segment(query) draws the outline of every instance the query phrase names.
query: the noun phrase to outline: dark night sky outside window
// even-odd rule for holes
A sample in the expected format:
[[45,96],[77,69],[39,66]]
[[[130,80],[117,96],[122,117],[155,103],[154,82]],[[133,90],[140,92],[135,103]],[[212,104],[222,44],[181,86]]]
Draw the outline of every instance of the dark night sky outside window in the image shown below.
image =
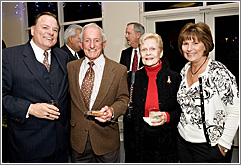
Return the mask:
[[76,21],[77,20],[82,20],[96,18],[101,18],[102,16],[101,7],[101,3],[95,2],[66,2],[64,8],[64,22]]

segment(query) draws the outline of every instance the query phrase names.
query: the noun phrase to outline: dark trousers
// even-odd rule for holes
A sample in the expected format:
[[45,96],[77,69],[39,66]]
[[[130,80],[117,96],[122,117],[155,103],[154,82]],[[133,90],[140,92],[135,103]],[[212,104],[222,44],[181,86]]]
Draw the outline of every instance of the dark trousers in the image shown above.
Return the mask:
[[89,137],[88,135],[88,139],[86,144],[85,151],[81,154],[74,150],[72,150],[72,163],[120,163],[120,148],[113,152],[103,155],[97,155],[93,152],[90,141]]
[[224,157],[220,151],[218,145],[211,147],[208,146],[207,143],[194,143],[188,142],[185,140],[179,135],[178,136],[177,142],[178,146],[178,153],[180,161],[180,163],[231,163],[232,151],[232,149],[228,151],[228,152]]
[[10,158],[9,159],[10,152],[9,154],[8,139],[8,132],[7,127],[2,126],[2,162],[5,163],[9,162]]
[[55,151],[50,155],[46,157],[32,160],[31,158],[25,158],[28,160],[20,160],[12,157],[10,163],[68,163],[68,150],[63,151],[60,147],[61,144],[57,143],[56,146]]

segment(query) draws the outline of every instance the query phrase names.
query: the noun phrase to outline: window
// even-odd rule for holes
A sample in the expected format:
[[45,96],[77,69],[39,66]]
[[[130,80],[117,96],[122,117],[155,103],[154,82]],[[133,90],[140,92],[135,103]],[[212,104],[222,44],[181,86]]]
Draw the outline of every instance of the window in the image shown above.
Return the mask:
[[63,4],[64,16],[64,22],[68,22],[80,20],[90,19],[94,18],[98,18],[102,17],[101,7],[101,3],[95,2],[65,2],[67,3]]
[[31,27],[34,23],[35,16],[42,12],[47,11],[48,11],[58,16],[57,5],[57,3],[55,2],[51,3],[41,2],[27,2],[27,5],[28,17],[29,15],[28,20],[28,27]]
[[[229,70],[235,75],[238,86],[239,84],[239,16],[237,15],[229,15],[231,16],[226,16],[216,17],[215,20],[215,48],[216,46],[215,52],[216,56],[215,57],[216,60],[221,62],[226,65]],[[224,22],[226,23],[224,25],[223,21]]]
[[44,11],[48,11],[55,14],[61,18],[58,18],[60,26],[60,30],[59,34],[58,41],[55,46],[61,47],[64,43],[64,39],[63,38],[64,34],[64,30],[70,25],[73,24],[77,24],[83,27],[86,23],[87,24],[91,22],[94,22],[101,27],[102,27],[102,3],[100,2],[27,2],[27,8],[28,14],[27,18],[28,22],[27,29],[29,37],[29,39],[32,39],[31,35],[30,28],[34,23],[34,19],[36,15]]
[[[200,22],[204,22],[209,25],[211,30],[215,45],[214,50],[210,52],[209,57],[221,62],[235,75],[237,83],[239,83],[239,2],[234,2],[230,3],[226,2],[221,3],[214,2],[210,3],[210,2],[197,3],[194,5],[188,7],[178,8],[171,10],[165,10],[170,8],[174,3],[160,2],[156,3],[142,3],[146,9],[147,5],[152,6],[157,11],[151,11],[145,12],[146,10],[142,13],[142,22],[145,27],[147,32],[156,32],[163,38],[164,52],[163,56],[168,60],[170,68],[175,71],[180,72],[181,68],[184,66],[187,61],[185,61],[179,52],[178,48],[177,43],[178,36],[181,29],[186,23],[191,22],[196,23]],[[175,3],[180,5],[181,3]]]
[[201,6],[204,4],[201,2],[145,2],[144,4],[145,12],[151,11],[162,10],[172,9],[179,8],[193,7],[197,6]]

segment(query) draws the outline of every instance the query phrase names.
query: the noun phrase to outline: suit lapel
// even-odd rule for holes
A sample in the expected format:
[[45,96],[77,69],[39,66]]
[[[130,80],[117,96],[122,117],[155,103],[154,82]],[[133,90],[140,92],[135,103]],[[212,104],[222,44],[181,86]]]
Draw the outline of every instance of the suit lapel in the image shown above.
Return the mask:
[[30,42],[28,42],[24,47],[23,57],[24,56],[26,57],[23,60],[26,65],[29,69],[29,71],[33,74],[36,79],[48,94],[51,95],[47,88],[47,85],[43,78],[40,76],[43,75],[39,73],[41,73],[41,69],[37,66],[39,66],[38,63],[38,62],[35,56],[32,48],[30,44]]
[[111,63],[109,59],[105,57],[105,65],[103,73],[103,75],[99,91],[95,101],[92,109],[97,109],[99,106],[101,104],[108,93],[111,85],[114,79],[115,74],[114,76],[113,71],[115,69],[111,64]]
[[66,66],[67,64],[65,63],[67,62],[62,59],[61,58],[62,55],[59,55],[54,47],[51,51],[51,54],[54,55],[57,61],[60,66],[60,67],[64,73],[65,75],[67,73]]
[[59,55],[55,48],[54,47],[51,51],[51,53],[52,59],[54,55],[55,56],[56,60],[59,65],[61,69],[64,74],[64,76],[62,80],[57,80],[62,82],[61,85],[59,92],[57,96],[57,99],[61,97],[62,93],[66,91],[68,88],[69,87],[65,84],[69,84],[65,81],[69,80],[67,78],[67,72],[66,65],[67,65],[65,60],[61,59],[61,56],[63,55]]
[[75,58],[73,55],[66,45],[64,45],[64,49],[68,54],[70,59],[72,60],[76,60],[76,56]]
[[132,53],[133,48],[131,47],[129,47],[127,56],[126,60],[128,60],[126,62],[128,66],[127,67],[129,71],[130,69],[131,65],[130,67]]
[[71,96],[72,100],[73,100],[75,105],[80,108],[77,109],[83,109],[84,106],[85,108],[85,106],[82,94],[81,94],[79,82],[79,77],[80,67],[84,59],[83,57],[82,59],[78,60],[75,61],[75,65],[72,65],[73,69],[72,67],[70,75],[73,76],[68,79],[71,79],[72,84],[71,84],[73,88],[73,90]]

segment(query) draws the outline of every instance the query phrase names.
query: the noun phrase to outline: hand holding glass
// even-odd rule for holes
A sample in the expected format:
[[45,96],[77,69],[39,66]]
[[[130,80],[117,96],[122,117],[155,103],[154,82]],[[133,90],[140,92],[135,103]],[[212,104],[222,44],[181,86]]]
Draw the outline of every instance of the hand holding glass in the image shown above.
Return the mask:
[[160,116],[155,116],[156,112],[157,112],[161,111],[157,108],[150,108],[148,109],[149,113],[149,119],[150,121],[155,120],[160,118]]
[[86,111],[85,114],[93,116],[103,116],[108,115],[108,112],[101,112],[98,110],[89,110],[91,111]]

